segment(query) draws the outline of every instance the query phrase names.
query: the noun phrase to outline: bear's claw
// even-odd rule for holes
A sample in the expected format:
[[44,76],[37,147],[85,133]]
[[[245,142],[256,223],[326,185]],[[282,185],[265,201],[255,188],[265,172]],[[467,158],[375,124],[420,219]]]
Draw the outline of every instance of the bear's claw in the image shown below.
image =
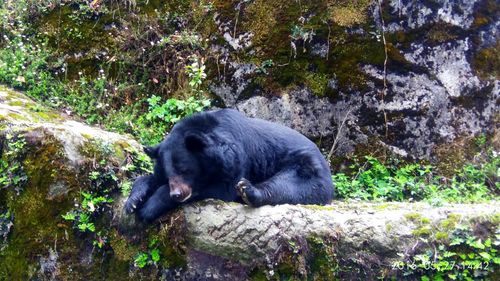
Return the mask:
[[237,183],[236,188],[237,191],[240,196],[245,203],[251,206],[253,205],[248,198],[247,193],[248,189],[252,187],[250,182],[247,180],[243,178]]
[[128,202],[125,205],[125,209],[127,213],[131,214],[132,213],[136,210],[136,205]]

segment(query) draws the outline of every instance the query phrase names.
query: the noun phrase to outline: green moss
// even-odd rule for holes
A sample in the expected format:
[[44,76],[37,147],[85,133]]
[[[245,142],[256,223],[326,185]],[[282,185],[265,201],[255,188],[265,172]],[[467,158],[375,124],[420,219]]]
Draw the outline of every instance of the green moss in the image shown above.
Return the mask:
[[482,0],[476,5],[474,13],[474,20],[472,26],[474,28],[480,28],[486,25],[496,22],[498,19],[498,14],[500,11],[500,2],[493,0]]
[[452,40],[456,39],[459,35],[455,32],[453,32],[454,27],[450,24],[440,23],[441,24],[436,24],[432,25],[432,26],[427,33],[427,36],[426,36],[430,43],[434,43],[438,44],[446,42]]
[[[13,190],[0,189],[0,199],[12,212],[14,216],[14,223],[8,245],[0,254],[0,280],[31,280],[38,272],[41,257],[48,256],[49,250],[56,250],[58,257],[58,278],[65,280],[75,280],[79,279],[94,280],[108,279],[113,280],[129,280],[130,259],[139,247],[129,242],[114,229],[106,234],[108,241],[104,249],[92,249],[92,242],[88,234],[79,232],[72,228],[72,224],[64,221],[61,217],[74,207],[73,198],[79,198],[80,190],[84,190],[90,186],[85,184],[88,171],[85,166],[79,166],[79,172],[67,167],[62,145],[58,140],[42,131],[32,131],[27,156],[22,162],[29,179],[28,184],[18,197]],[[106,213],[96,219],[96,226],[104,230],[108,229],[112,219],[110,213]],[[51,195],[51,190],[53,185],[60,182],[64,183],[67,194],[63,196]],[[82,263],[82,260],[91,259],[91,263]]]
[[113,30],[105,31],[105,26],[112,24],[113,20],[112,14],[102,13],[94,13],[89,10],[87,4],[75,4],[69,5],[59,6],[40,18],[37,24],[36,28],[44,31],[44,36],[47,38],[49,46],[55,50],[59,50],[63,49],[67,52],[87,54],[79,59],[73,58],[66,60],[68,66],[66,76],[71,79],[78,79],[78,72],[82,71],[86,74],[94,77],[98,74],[97,62],[94,57],[99,51],[113,49],[116,43],[115,40],[117,34],[109,35],[116,32]]
[[475,54],[472,60],[472,67],[482,79],[500,79],[500,41],[497,41],[494,46],[482,49]]
[[45,121],[53,122],[54,121],[58,121],[62,120],[62,117],[56,113],[50,112],[37,111],[32,114],[34,114]]
[[446,230],[453,230],[457,225],[461,218],[462,217],[458,214],[449,214],[448,217],[440,222],[440,227]]
[[249,274],[249,279],[253,281],[265,281],[269,280],[264,272],[260,267],[255,267]]
[[335,244],[331,240],[317,237],[311,237],[307,239],[310,250],[310,258],[308,263],[310,267],[310,272],[309,277],[314,280],[335,280],[338,266],[337,258],[335,252]]
[[368,9],[370,5],[371,1],[367,0],[353,1],[332,0],[328,1],[328,9],[329,19],[334,23],[344,27],[352,27],[352,26],[366,23],[368,18]]
[[[28,153],[23,165],[29,179],[26,187],[18,197],[13,190],[0,190],[0,192],[7,192],[7,205],[14,215],[14,225],[7,248],[0,255],[0,279],[5,278],[12,280],[26,280],[32,278],[38,265],[39,259],[39,254],[48,253],[48,249],[58,240],[59,257],[65,253],[65,247],[69,242],[62,240],[66,232],[57,224],[64,209],[72,204],[72,200],[58,201],[48,201],[49,187],[53,180],[54,168],[61,172],[54,158],[55,152],[59,149],[56,143],[46,140],[43,145]],[[75,248],[69,251],[76,251]]]
[[111,157],[113,152],[114,152],[112,144],[109,143],[104,140],[95,138],[91,138],[84,142],[79,148],[80,154],[91,159],[95,159],[96,162],[104,161],[108,161],[112,160]]
[[120,235],[116,229],[113,229],[110,234],[110,245],[113,250],[116,259],[130,263],[133,259],[134,255],[141,249],[132,243],[129,243],[124,237]]
[[159,241],[159,245],[158,247],[160,251],[162,259],[160,261],[164,267],[169,268],[183,268],[187,266],[186,254],[184,250],[186,247],[185,243],[186,231],[184,228],[184,217],[179,212],[173,212],[172,216],[176,217],[175,224],[167,226],[162,226],[159,231],[155,231],[151,234],[149,236],[153,235],[158,237]]
[[[376,42],[375,38],[353,34],[348,34],[344,31],[346,26],[359,25],[369,28],[366,22],[367,16],[366,12],[370,2],[366,0],[354,2],[350,1],[318,1],[300,2],[278,0],[280,1],[255,1],[248,5],[243,18],[240,19],[242,29],[253,34],[252,42],[255,47],[256,53],[244,58],[245,60],[259,63],[271,59],[274,63],[265,77],[257,77],[256,81],[263,88],[278,92],[288,87],[307,86],[317,95],[335,96],[341,90],[364,89],[365,74],[358,68],[359,63],[382,65],[384,60],[384,53],[382,44]],[[314,31],[314,38],[320,38],[324,41],[328,41],[329,52],[327,58],[312,55],[310,43],[296,39],[294,43],[296,48],[296,53],[291,47],[291,35],[294,28],[310,31]],[[222,16],[222,21],[234,21],[234,8],[226,3],[218,9]],[[338,89],[329,89],[327,86],[330,79],[337,81]],[[314,15],[304,23],[297,20],[306,14]],[[227,15],[224,13],[228,9]]]
[[388,203],[383,203],[375,205],[374,208],[376,210],[381,211],[386,210],[390,210],[399,209],[400,207],[396,204],[390,203],[392,202],[386,202]]
[[426,225],[413,230],[412,233],[413,235],[418,237],[429,236],[431,235],[432,231],[430,226]]
[[492,215],[491,220],[492,223],[497,226],[500,224],[500,213],[496,213]]
[[126,152],[130,150],[131,146],[127,141],[123,140],[118,140],[112,144],[114,149],[114,156],[115,156],[122,161],[126,159],[127,154]]
[[430,222],[431,221],[427,218],[422,218],[420,222],[423,224],[429,224]]
[[393,227],[392,223],[388,222],[387,222],[385,226],[385,230],[386,232],[390,232],[393,228]]
[[456,171],[474,158],[478,151],[477,147],[474,143],[474,139],[471,137],[464,137],[456,140],[452,143],[449,143],[436,146],[433,152],[436,156],[438,160],[436,163],[437,172],[444,176],[453,177],[456,173]]
[[6,115],[10,118],[10,119],[24,121],[31,121],[28,118],[22,115],[15,113],[11,112]]
[[408,220],[412,222],[420,222],[422,218],[422,215],[418,213],[408,213],[403,216]]
[[250,280],[335,280],[338,268],[337,258],[335,251],[336,244],[334,238],[312,236],[305,239],[285,241],[277,254],[276,252],[278,263],[274,265],[272,269],[260,267],[255,268],[249,273]]
[[82,133],[81,136],[90,141],[94,139],[95,138],[91,135],[86,133]]
[[325,211],[331,211],[336,210],[336,206],[328,205],[302,205],[303,208],[314,210]]
[[439,241],[440,240],[448,240],[449,236],[450,235],[446,232],[442,232],[440,231],[435,233],[434,238]]
[[323,95],[325,93],[328,82],[328,78],[327,74],[321,73],[317,73],[307,72],[305,76],[305,82],[309,88],[310,88],[313,93],[319,96]]
[[13,101],[9,101],[7,104],[10,106],[16,106],[21,107],[19,106],[23,106],[26,104],[23,101],[19,100],[11,100]]

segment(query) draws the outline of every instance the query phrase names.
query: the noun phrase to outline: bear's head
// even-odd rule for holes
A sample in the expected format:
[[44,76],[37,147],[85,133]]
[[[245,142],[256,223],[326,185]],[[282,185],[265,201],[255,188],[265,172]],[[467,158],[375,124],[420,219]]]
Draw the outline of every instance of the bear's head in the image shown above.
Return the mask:
[[144,150],[155,162],[154,171],[154,175],[159,185],[166,184],[170,187],[170,195],[172,199],[179,202],[183,202],[187,200],[193,195],[198,194],[201,188],[213,179],[220,176],[220,170],[222,166],[223,157],[217,144],[214,140],[212,135],[205,132],[195,131],[184,131],[180,132],[174,129],[166,138],[163,142],[156,146],[152,147],[145,147]]

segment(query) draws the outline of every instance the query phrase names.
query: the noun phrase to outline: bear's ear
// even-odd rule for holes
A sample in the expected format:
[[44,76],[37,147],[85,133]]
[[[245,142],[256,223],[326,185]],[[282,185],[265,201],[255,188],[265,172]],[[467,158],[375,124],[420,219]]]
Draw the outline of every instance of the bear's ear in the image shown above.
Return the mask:
[[189,133],[185,135],[185,145],[188,150],[194,152],[199,152],[203,151],[206,146],[207,146],[205,141],[202,135],[199,134]]
[[159,146],[144,146],[143,149],[146,154],[151,158],[154,159],[158,158],[159,150]]

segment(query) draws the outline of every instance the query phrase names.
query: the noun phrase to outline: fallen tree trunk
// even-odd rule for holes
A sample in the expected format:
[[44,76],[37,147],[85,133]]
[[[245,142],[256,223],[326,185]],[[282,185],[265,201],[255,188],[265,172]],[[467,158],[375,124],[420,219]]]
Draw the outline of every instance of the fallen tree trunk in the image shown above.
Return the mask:
[[[335,202],[330,206],[296,206],[288,205],[253,208],[237,204],[230,204],[217,201],[207,201],[184,207],[182,212],[186,226],[186,234],[191,247],[197,251],[192,258],[197,262],[201,252],[235,261],[246,266],[265,265],[265,276],[271,279],[274,274],[282,276],[284,268],[294,270],[294,276],[300,280],[309,278],[329,280],[339,276],[354,280],[366,280],[392,276],[402,276],[414,266],[414,261],[407,259],[418,253],[429,251],[439,254],[437,248],[449,241],[457,229],[470,229],[474,233],[481,232],[483,239],[498,230],[498,204],[458,204],[439,207],[433,207],[423,203],[385,203]],[[225,268],[218,272],[228,272]],[[207,268],[213,265],[209,263]]]
[[[167,215],[153,225],[144,225],[122,211],[128,187],[135,176],[145,173],[151,167],[137,142],[128,137],[108,132],[73,121],[34,102],[20,93],[0,87],[0,276],[0,280],[135,280],[139,279],[184,280],[330,280],[334,279],[361,280],[392,278],[420,279],[426,277],[471,277],[494,279],[498,277],[498,227],[500,220],[499,203],[434,206],[422,203],[392,203],[334,202],[329,206],[268,206],[253,208],[239,204],[210,200],[187,205]],[[466,267],[473,261],[475,268]]]

